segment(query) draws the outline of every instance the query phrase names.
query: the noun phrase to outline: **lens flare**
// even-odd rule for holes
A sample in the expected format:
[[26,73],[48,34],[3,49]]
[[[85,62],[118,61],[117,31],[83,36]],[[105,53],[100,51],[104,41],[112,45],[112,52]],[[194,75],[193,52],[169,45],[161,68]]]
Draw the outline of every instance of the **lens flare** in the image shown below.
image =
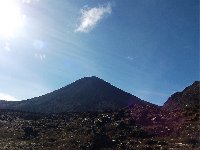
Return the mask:
[[20,27],[22,27],[23,23],[23,16],[20,11],[20,7],[17,4],[16,0],[0,0],[0,36],[5,37],[10,37],[14,36]]

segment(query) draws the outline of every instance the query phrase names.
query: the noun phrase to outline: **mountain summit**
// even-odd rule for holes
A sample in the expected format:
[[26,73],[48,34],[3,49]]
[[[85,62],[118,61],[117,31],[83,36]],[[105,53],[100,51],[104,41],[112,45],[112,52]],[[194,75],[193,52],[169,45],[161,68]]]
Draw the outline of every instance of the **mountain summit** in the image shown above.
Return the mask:
[[24,111],[39,112],[51,113],[68,112],[72,112],[95,111],[101,111],[118,109],[135,103],[143,103],[143,101],[136,97],[130,94],[125,92],[120,89],[101,79],[97,77],[93,76],[91,77],[85,77],[78,80],[64,87],[52,92],[42,96],[36,97],[31,99],[18,102],[8,102],[8,104],[4,105],[6,108],[20,110]]

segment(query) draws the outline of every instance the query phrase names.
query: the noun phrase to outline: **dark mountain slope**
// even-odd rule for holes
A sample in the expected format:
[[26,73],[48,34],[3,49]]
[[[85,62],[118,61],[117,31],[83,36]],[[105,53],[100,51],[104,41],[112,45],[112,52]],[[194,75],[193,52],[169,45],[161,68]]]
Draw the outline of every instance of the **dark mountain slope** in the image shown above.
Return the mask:
[[53,113],[66,112],[72,112],[95,111],[101,111],[110,109],[114,110],[120,108],[136,103],[145,103],[145,102],[136,97],[117,88],[108,83],[101,79],[93,76],[94,77],[87,77],[80,79],[69,85],[53,92],[42,96],[31,99],[13,103],[12,101],[8,104],[4,104],[4,108],[20,110],[26,111],[37,112]]
[[181,92],[177,92],[170,97],[164,104],[162,108],[163,110],[172,111],[180,109],[183,110],[190,108],[193,109],[199,109],[200,99],[200,81],[196,81],[191,85],[187,87]]
[[141,125],[145,130],[160,136],[172,135],[177,136],[181,135],[183,137],[193,137],[197,138],[199,133],[200,133],[199,126],[199,106],[200,96],[199,98],[200,92],[199,88],[200,86],[200,82],[195,82],[186,88],[181,92],[178,92],[172,95],[166,102],[163,107],[156,107],[146,104],[148,105],[140,104],[134,104],[130,106],[126,109],[128,109],[131,111],[131,115],[137,124]]
[[199,139],[200,131],[200,124],[199,126],[200,117],[199,119],[200,113],[200,81],[196,81],[191,85],[185,88],[182,92],[178,92],[172,95],[163,106],[162,110],[166,112],[166,114],[168,113],[172,115],[172,116],[169,118],[174,120],[173,123],[170,119],[168,122],[168,125],[171,121],[174,127],[174,133],[172,133],[176,136],[180,136],[183,138],[187,138],[189,141],[188,137],[192,137],[198,139]]

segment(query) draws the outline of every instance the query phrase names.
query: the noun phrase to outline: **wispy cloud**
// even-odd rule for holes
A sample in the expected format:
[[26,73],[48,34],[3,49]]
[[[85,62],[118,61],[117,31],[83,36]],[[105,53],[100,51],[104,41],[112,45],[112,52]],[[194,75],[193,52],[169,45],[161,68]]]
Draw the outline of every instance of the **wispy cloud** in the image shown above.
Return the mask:
[[20,0],[23,2],[21,3],[25,3],[29,4],[33,2],[39,2],[41,0]]
[[6,41],[4,48],[6,51],[10,51],[10,44],[7,42]]
[[75,31],[76,32],[86,32],[84,33],[88,32],[94,28],[97,24],[99,22],[103,19],[106,14],[111,14],[112,11],[110,3],[109,3],[105,6],[94,7],[92,8],[86,7],[82,9],[81,10],[81,14],[80,21],[79,25]]
[[136,59],[138,57],[134,57],[128,56],[126,58],[127,60],[132,61]]
[[18,99],[8,94],[2,93],[0,93],[0,100],[14,101],[20,101]]
[[169,96],[168,94],[160,92],[155,91],[141,90],[138,92],[143,95],[149,95],[154,96],[158,96],[162,97]]
[[46,54],[35,53],[35,57],[40,59],[42,62],[45,58],[46,60]]

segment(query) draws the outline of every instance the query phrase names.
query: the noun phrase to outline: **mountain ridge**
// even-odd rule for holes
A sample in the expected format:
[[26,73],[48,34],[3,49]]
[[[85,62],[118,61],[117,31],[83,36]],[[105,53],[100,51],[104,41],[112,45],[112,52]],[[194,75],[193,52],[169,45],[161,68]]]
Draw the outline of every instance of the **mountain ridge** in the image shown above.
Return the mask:
[[[30,99],[17,102],[8,102],[7,106],[4,104],[5,108],[27,111],[38,112],[45,112],[50,113],[65,112],[72,111],[70,112],[79,111],[97,111],[112,110],[122,108],[135,103],[148,103],[131,94],[126,92],[121,89],[116,87],[109,83],[95,76],[85,77],[78,80],[70,84],[59,89],[41,96]],[[0,102],[5,103],[7,102]]]
[[[51,91],[47,93],[43,94],[39,96],[37,96],[30,98],[21,100],[19,101],[24,101],[36,98],[47,95],[48,94],[59,90],[65,88],[65,87],[70,85],[82,79],[88,79],[86,78],[90,79],[88,78],[94,78],[102,80],[114,87],[128,94],[134,95],[130,93],[125,91],[122,89],[104,80],[103,79],[96,76],[87,76],[82,78],[81,78],[72,82],[67,85],[57,89]],[[1,101],[8,101],[6,100],[0,100]],[[134,96],[138,98],[140,97]]]
[[[146,101],[139,98],[127,92],[123,91],[123,90],[100,78],[95,76],[91,76],[89,77],[84,77],[56,90],[40,96],[25,100],[12,102],[4,101],[0,101],[0,109],[10,109],[26,111],[35,112],[55,113],[66,112],[101,111],[109,110],[113,110],[129,106],[134,105],[142,107],[147,105],[152,107],[154,109],[160,109],[170,111],[170,108],[167,108],[171,105],[170,102],[173,97],[180,97],[177,99],[181,99],[179,94],[186,91],[191,87],[196,86],[196,90],[199,87],[199,81],[196,81],[191,85],[187,87],[181,92],[177,92],[171,95],[168,99],[163,106],[159,106]],[[177,106],[176,101],[171,104]],[[195,91],[197,95],[199,94],[197,90]],[[196,95],[196,101],[198,101],[198,97]]]

